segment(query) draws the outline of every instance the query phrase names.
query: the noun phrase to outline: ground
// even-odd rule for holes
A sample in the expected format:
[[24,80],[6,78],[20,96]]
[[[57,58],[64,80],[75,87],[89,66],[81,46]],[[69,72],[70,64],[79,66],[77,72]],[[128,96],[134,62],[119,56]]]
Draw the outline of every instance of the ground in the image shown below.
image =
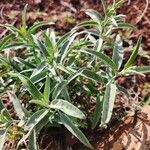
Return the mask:
[[[150,116],[149,112],[150,108],[149,106],[140,107],[138,111],[133,112],[130,108],[134,106],[141,101],[149,99],[150,92],[149,90],[150,74],[148,74],[144,77],[138,76],[134,76],[126,78],[118,78],[118,82],[125,87],[131,92],[133,93],[133,99],[125,101],[125,99],[120,96],[117,97],[115,109],[117,114],[118,108],[124,107],[120,112],[120,109],[118,113],[129,110],[126,116],[125,116],[119,121],[114,118],[107,129],[98,129],[95,131],[85,131],[91,142],[97,150],[108,150],[112,149],[115,150],[119,150],[123,149],[128,150],[134,149],[135,150],[139,150],[141,149],[146,150],[150,149]],[[82,11],[82,9],[92,8],[97,10],[102,13],[102,7],[99,2],[99,0],[34,0],[0,0],[0,23],[10,23],[14,25],[19,26],[21,22],[21,13],[26,3],[28,3],[27,22],[29,26],[36,21],[41,20],[50,20],[55,22],[54,29],[62,34],[69,30],[77,23],[87,19],[87,17]],[[141,35],[143,36],[142,45],[143,50],[141,50],[140,54],[137,59],[136,62],[137,65],[150,65],[150,7],[149,0],[127,0],[123,5],[117,12],[126,15],[126,21],[136,26],[135,31],[129,32],[129,31],[124,33],[127,38],[129,39],[129,43],[135,43],[138,37]],[[74,137],[64,130],[64,134],[60,131],[55,132],[55,128],[54,131],[44,131],[48,134],[41,135],[39,140],[41,144],[42,149],[56,150],[69,149],[70,147],[74,147],[71,149],[87,149],[80,144]],[[0,37],[3,37],[7,31],[0,27]],[[11,149],[8,145],[5,149]],[[112,0],[107,0],[108,4]],[[131,53],[127,52],[127,56]],[[44,141],[46,141],[47,145]]]

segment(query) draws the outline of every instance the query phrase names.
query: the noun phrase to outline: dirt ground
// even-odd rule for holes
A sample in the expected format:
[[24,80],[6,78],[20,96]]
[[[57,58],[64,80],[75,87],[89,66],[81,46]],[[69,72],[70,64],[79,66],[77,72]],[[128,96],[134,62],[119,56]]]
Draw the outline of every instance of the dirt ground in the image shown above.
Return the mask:
[[[21,12],[26,4],[28,3],[27,23],[30,27],[35,21],[48,20],[55,22],[55,30],[63,34],[71,29],[77,23],[87,19],[87,16],[80,10],[90,8],[97,10],[102,13],[102,7],[99,0],[0,0],[0,23],[10,23],[19,27],[21,20]],[[126,116],[124,118],[117,122],[114,120],[107,129],[100,130],[98,129],[93,132],[87,132],[90,140],[96,150],[149,150],[150,148],[150,116],[149,112],[150,108],[149,106],[145,106],[139,109],[140,110],[133,114],[132,111]],[[137,59],[136,64],[139,65],[150,65],[150,0],[127,0],[123,5],[117,12],[126,15],[126,21],[136,26],[135,31],[130,32],[126,32],[125,35],[129,38],[130,42],[135,43],[138,37],[141,35],[143,36],[142,45],[143,49]],[[67,132],[65,131],[65,135],[60,132],[52,134],[52,131],[44,131],[51,134],[41,135],[39,140],[41,143],[41,149],[49,150],[78,149],[87,149],[81,146],[78,141]],[[133,92],[134,96],[133,95],[134,102],[137,101],[142,100],[150,96],[150,89],[144,86],[149,85],[150,81],[150,74],[147,74],[146,77],[134,76],[126,78],[119,78],[118,81],[120,84],[129,89],[129,91]],[[121,96],[120,95],[116,101],[116,110],[123,105],[126,109],[134,105],[132,101],[121,100]],[[7,31],[0,27],[0,38],[4,36]],[[107,0],[108,4],[113,0]],[[46,141],[47,145],[42,141]]]

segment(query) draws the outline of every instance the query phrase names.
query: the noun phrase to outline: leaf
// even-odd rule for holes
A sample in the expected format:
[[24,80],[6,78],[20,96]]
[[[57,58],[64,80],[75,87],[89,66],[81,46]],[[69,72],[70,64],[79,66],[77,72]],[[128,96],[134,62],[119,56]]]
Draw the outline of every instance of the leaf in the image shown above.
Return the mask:
[[47,47],[47,50],[49,54],[49,56],[53,56],[54,50],[54,42],[53,44],[49,36],[45,33],[43,33],[43,37],[45,38],[45,43]]
[[[47,115],[44,116],[46,117],[43,117],[40,121],[35,127],[36,132],[39,133],[41,130],[42,129],[48,124],[49,126],[50,122],[49,118],[51,117],[54,118],[54,113],[49,111]],[[52,125],[53,127],[53,124]]]
[[117,84],[117,86],[118,90],[126,95],[126,97],[128,97],[129,99],[130,96],[128,92],[124,87]]
[[58,48],[72,35],[70,34],[74,34],[71,32],[69,32],[64,35],[57,41],[56,46]]
[[5,142],[7,131],[7,129],[0,129],[0,150],[3,150],[3,147]]
[[116,70],[117,68],[116,64],[106,55],[100,52],[89,50],[80,50],[81,52],[92,55],[98,58],[99,59],[105,64],[109,66],[113,69]]
[[50,105],[50,108],[55,109],[56,109],[60,110],[68,115],[73,116],[71,117],[75,117],[81,119],[85,119],[86,118],[84,114],[81,112],[83,111],[81,111],[75,106],[69,102],[65,100],[59,99],[55,100],[53,100]]
[[69,52],[69,48],[72,43],[76,37],[76,36],[80,34],[81,33],[76,33],[72,35],[73,36],[68,37],[67,41],[64,42],[60,49],[60,56],[61,54],[60,63],[63,64],[64,62],[64,60]]
[[15,49],[15,50],[26,47],[32,48],[35,47],[35,46],[31,44],[27,44],[20,42],[16,43],[14,43],[6,46],[2,48],[4,49],[3,50]]
[[100,13],[95,10],[90,9],[86,9],[85,12],[88,16],[90,16],[92,20],[99,24],[101,23],[99,22],[101,22],[103,18],[100,14],[98,14]]
[[6,120],[12,121],[12,119],[8,111],[4,106],[1,99],[0,98],[0,112],[3,113],[1,111],[3,111],[4,116],[8,119]]
[[2,50],[10,41],[11,39],[12,41],[13,34],[8,34],[10,35],[5,35],[0,41],[0,50]]
[[39,90],[37,88],[31,81],[28,77],[25,76],[18,73],[12,73],[9,75],[16,77],[18,77],[21,81],[23,84],[27,89],[33,97],[34,99],[43,100],[43,96]]
[[47,65],[45,61],[42,61],[33,72],[30,78],[32,78],[40,73],[45,69]]
[[117,87],[116,86],[114,83],[109,83],[106,85],[106,89],[104,97],[103,107],[101,119],[101,126],[104,126],[110,121],[114,105],[116,94]]
[[130,68],[128,68],[135,71],[139,73],[150,73],[150,66],[134,66]]
[[51,89],[50,91],[50,78],[48,74],[45,82],[44,93],[44,99],[46,103],[49,103],[49,98]]
[[43,70],[37,74],[33,76],[31,76],[33,77],[29,79],[35,84],[36,83],[37,83],[45,78],[46,78],[46,76],[48,72],[48,71],[49,70],[45,69]]
[[30,62],[24,60],[24,59],[17,57],[12,58],[17,62],[29,67],[30,68],[35,68],[35,65],[30,63]]
[[87,78],[88,79],[93,80],[97,82],[103,82],[103,78],[99,75],[93,71],[91,71],[87,69],[86,69],[82,72],[81,76],[83,76]]
[[66,114],[60,113],[59,112],[61,120],[61,121],[66,128],[76,137],[86,146],[91,149],[93,149],[92,145],[90,144],[88,140],[78,127],[76,127],[70,119],[70,118],[65,115]]
[[86,27],[98,25],[95,21],[91,20],[90,21],[86,21],[79,23],[76,27],[78,28],[82,27]]
[[47,103],[45,101],[37,100],[30,100],[30,104],[31,103],[42,106],[43,107],[49,108]]
[[52,97],[53,99],[57,99],[57,98],[65,87],[73,80],[80,75],[81,75],[84,69],[79,69],[79,70],[72,74],[66,79],[68,80],[64,80],[56,85],[56,87],[53,92]]
[[124,29],[124,28],[127,29],[125,28],[129,29],[129,28],[133,29],[136,28],[132,25],[127,23],[117,23],[117,27],[114,28],[121,29],[119,28]]
[[122,75],[131,75],[138,74],[144,76],[145,76],[144,73],[149,73],[150,71],[150,66],[133,66],[131,67],[130,67],[121,71],[119,74]]
[[[41,51],[43,54],[45,58],[46,58],[50,57],[49,53],[46,47],[41,41],[37,39],[38,46]],[[34,40],[35,40],[35,39],[34,38]]]
[[117,65],[118,69],[119,70],[122,64],[124,52],[123,49],[123,45],[122,47],[123,44],[120,36],[118,34],[116,37],[115,46],[114,44],[113,54],[112,58],[116,65]]
[[17,28],[12,25],[8,24],[0,24],[0,27],[4,27],[8,29],[10,31],[15,34],[18,33],[20,34],[20,32]]
[[139,50],[142,39],[142,37],[140,37],[137,42],[136,46],[133,51],[130,57],[125,65],[125,69],[129,68],[134,62]]
[[[94,47],[94,51],[96,51],[100,52],[102,49],[103,43],[103,39],[101,38],[99,38],[96,43]],[[95,56],[91,56],[88,61],[88,65],[90,65],[94,62],[95,58]]]
[[26,18],[27,8],[28,4],[26,4],[22,13],[22,26],[25,31],[27,27],[26,22]]
[[39,28],[46,25],[53,25],[54,23],[53,22],[45,21],[46,22],[42,21],[44,22],[39,22],[34,24],[29,28],[27,32],[30,34],[28,35],[32,34]]
[[38,123],[48,114],[49,110],[47,109],[41,109],[43,110],[39,110],[32,115],[27,122],[25,126],[25,130],[29,131],[30,133]]
[[35,129],[30,133],[29,138],[29,150],[37,150],[38,149],[37,146],[36,133]]
[[28,117],[30,115],[28,111],[26,109],[26,112],[24,107],[23,109],[23,107],[19,101],[15,94],[11,93],[8,93],[9,99],[12,101],[13,105],[18,117],[22,120],[25,120],[25,117]]
[[99,121],[101,116],[102,108],[103,100],[102,102],[103,98],[100,94],[97,96],[96,103],[96,107],[94,111],[92,122],[92,129],[94,129],[97,125]]

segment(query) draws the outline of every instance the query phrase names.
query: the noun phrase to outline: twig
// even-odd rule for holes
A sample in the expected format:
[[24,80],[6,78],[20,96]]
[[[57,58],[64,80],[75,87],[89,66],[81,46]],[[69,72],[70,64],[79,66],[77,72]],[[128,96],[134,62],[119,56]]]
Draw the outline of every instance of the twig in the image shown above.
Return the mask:
[[68,2],[61,1],[61,4],[66,7],[70,8],[75,14],[77,11],[72,5],[67,3]]
[[[143,17],[147,22],[148,23],[150,24],[150,21],[148,17],[147,16],[143,16]],[[133,6],[135,9],[141,13],[143,12],[140,10],[139,9],[137,6]]]
[[[143,12],[139,18],[136,22],[136,24],[139,23],[144,16],[148,8],[149,4],[149,0],[146,0],[146,4],[145,8]],[[136,10],[141,12],[143,11],[140,11],[138,7],[137,6],[133,6]]]

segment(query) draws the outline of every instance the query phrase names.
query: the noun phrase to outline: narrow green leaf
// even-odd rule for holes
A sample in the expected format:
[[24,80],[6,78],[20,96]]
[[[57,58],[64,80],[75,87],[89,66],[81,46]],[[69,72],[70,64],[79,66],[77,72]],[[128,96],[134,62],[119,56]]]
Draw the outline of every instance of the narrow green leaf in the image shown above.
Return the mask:
[[27,27],[26,24],[26,18],[27,8],[28,4],[26,4],[22,13],[22,26],[25,31]]
[[37,100],[30,100],[30,104],[31,103],[42,106],[42,107],[49,108],[47,103],[45,101]]
[[35,68],[35,65],[30,63],[30,62],[24,60],[24,59],[17,57],[12,58],[17,62],[29,67],[30,68]]
[[90,144],[88,140],[78,127],[74,125],[74,123],[70,120],[71,119],[64,114],[62,113],[58,113],[60,114],[61,121],[66,128],[76,137],[86,146],[91,149],[93,149],[92,145]]
[[47,21],[46,21],[44,22],[39,22],[32,25],[28,30],[29,35],[32,34],[39,28],[46,25],[53,25],[55,23]]
[[99,75],[93,71],[86,69],[82,72],[81,76],[83,76],[87,78],[88,79],[93,80],[97,82],[103,82],[103,78]]
[[68,115],[81,119],[85,119],[85,115],[81,112],[83,111],[81,111],[75,106],[69,102],[65,100],[59,99],[55,100],[53,100],[50,105],[50,108],[55,109],[61,110],[62,111]]
[[43,109],[41,110],[40,110],[36,112],[31,116],[27,122],[26,127],[25,125],[25,130],[28,130],[30,133],[38,123],[48,114],[49,110],[47,109]]
[[109,83],[106,85],[106,89],[104,97],[103,107],[101,119],[101,125],[104,126],[110,121],[114,105],[116,94],[117,87],[116,86],[114,83]]
[[99,22],[101,22],[103,18],[100,14],[98,14],[100,13],[95,10],[90,9],[86,9],[85,12],[88,16],[90,16],[92,20],[99,24],[101,23]]
[[45,69],[47,65],[45,61],[42,61],[33,72],[30,78],[32,78],[40,73]]
[[116,37],[115,46],[114,44],[113,54],[112,58],[116,65],[117,65],[118,69],[119,70],[122,64],[124,52],[123,45],[121,38],[118,34]]
[[39,40],[37,40],[38,44],[38,46],[41,51],[45,57],[46,58],[50,57],[49,53],[45,45]]
[[49,126],[50,122],[49,118],[51,117],[54,118],[54,113],[49,111],[39,122],[35,127],[36,132],[39,133],[41,130],[42,129],[48,124]]
[[79,28],[82,27],[86,27],[98,25],[97,22],[96,22],[92,20],[88,21],[85,21],[80,23],[75,27]]
[[117,23],[117,27],[114,28],[121,29],[125,29],[123,28],[127,29],[125,28],[129,29],[133,29],[136,28],[132,25],[127,23]]
[[37,146],[36,134],[36,130],[35,129],[33,130],[32,131],[29,136],[29,150],[37,150],[38,149]]
[[7,131],[7,129],[0,129],[0,150],[3,150],[3,147],[5,142]]
[[15,94],[11,93],[8,93],[9,99],[12,101],[13,105],[18,117],[22,120],[24,120],[26,116],[27,118],[29,115],[29,113],[26,109],[26,112],[24,107],[23,109],[23,107],[19,101]]
[[11,121],[12,119],[8,111],[4,106],[4,103],[3,105],[1,98],[0,101],[0,112],[4,110],[3,114],[5,115],[7,119]]
[[19,33],[20,35],[20,32],[17,28],[12,25],[8,24],[0,24],[0,27],[2,27],[6,28],[10,31],[15,34]]
[[50,91],[50,78],[48,74],[45,82],[44,93],[44,101],[45,99],[46,103],[49,103],[49,98],[51,89]]
[[96,107],[94,111],[92,122],[92,129],[94,129],[97,125],[100,120],[102,109],[103,103],[102,99],[103,101],[103,97],[99,94],[97,97],[96,102]]
[[76,72],[70,75],[67,79],[68,80],[64,80],[56,85],[56,88],[54,90],[52,95],[53,99],[57,99],[57,98],[65,87],[73,80],[77,77],[81,75],[84,69],[81,69]]
[[113,69],[116,70],[117,68],[116,64],[110,59],[111,58],[106,55],[100,52],[88,50],[80,50],[81,52],[92,55],[98,58],[99,59],[105,64],[109,66]]
[[49,54],[49,56],[52,56],[54,52],[54,42],[53,44],[49,36],[45,33],[43,33],[43,37],[45,38],[45,43],[47,47],[47,50]]
[[80,34],[81,33],[76,33],[74,34],[67,39],[68,40],[64,42],[60,49],[60,53],[61,57],[60,59],[60,63],[63,64],[66,57],[69,52],[69,48],[72,43],[76,37],[76,36]]
[[134,66],[130,68],[128,68],[135,71],[139,73],[150,73],[150,66]]
[[142,39],[142,37],[140,37],[137,42],[136,46],[133,51],[130,57],[125,65],[125,69],[129,68],[134,62],[138,53]]
[[46,78],[46,76],[48,72],[48,70],[46,69],[44,70],[43,70],[37,74],[33,76],[30,78],[31,82],[35,83],[33,84],[37,83],[45,78]]
[[31,48],[35,47],[35,46],[31,44],[27,44],[20,42],[16,43],[13,44],[7,45],[4,47],[3,46],[3,50],[15,49],[16,50],[22,48],[28,47]]
[[12,41],[13,34],[11,34],[4,36],[0,41],[0,52],[10,41],[11,39]]
[[23,84],[27,89],[33,97],[34,99],[43,100],[43,96],[39,90],[37,88],[31,81],[28,77],[25,76],[18,73],[19,74],[15,73],[11,73],[10,75],[16,77],[18,77],[21,81]]
[[117,84],[117,87],[118,91],[124,93],[129,99],[130,96],[128,91],[126,91],[128,90],[124,88],[124,87]]
[[69,32],[64,35],[57,41],[56,46],[57,48],[61,46],[64,42],[65,41],[72,35],[70,34],[74,34],[71,32]]

